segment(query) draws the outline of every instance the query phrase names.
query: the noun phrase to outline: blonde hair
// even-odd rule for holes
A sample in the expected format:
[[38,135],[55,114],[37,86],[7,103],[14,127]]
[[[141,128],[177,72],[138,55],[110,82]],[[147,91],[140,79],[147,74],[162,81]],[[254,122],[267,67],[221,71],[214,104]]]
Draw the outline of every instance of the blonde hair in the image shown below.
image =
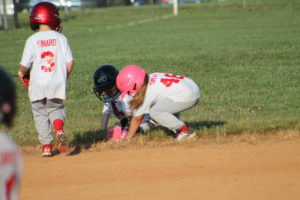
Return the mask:
[[139,91],[135,94],[133,99],[131,100],[129,104],[131,109],[134,110],[138,109],[143,103],[145,98],[147,88],[148,84],[149,78],[148,74],[146,74],[144,80],[144,82],[142,86]]

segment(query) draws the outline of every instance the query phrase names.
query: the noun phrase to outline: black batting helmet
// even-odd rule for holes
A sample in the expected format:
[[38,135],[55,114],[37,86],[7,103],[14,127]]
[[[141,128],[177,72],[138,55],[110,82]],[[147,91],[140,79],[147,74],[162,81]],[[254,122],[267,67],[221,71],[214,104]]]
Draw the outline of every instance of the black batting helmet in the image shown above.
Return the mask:
[[103,65],[99,67],[98,67],[94,73],[94,87],[93,89],[96,96],[101,100],[103,100],[103,92],[105,92],[111,90],[116,84],[116,77],[118,76],[119,72],[113,65]]
[[16,98],[15,85],[12,79],[4,69],[0,65],[0,120],[1,124],[2,122],[4,123],[9,127],[12,125],[13,119],[15,115],[16,109]]

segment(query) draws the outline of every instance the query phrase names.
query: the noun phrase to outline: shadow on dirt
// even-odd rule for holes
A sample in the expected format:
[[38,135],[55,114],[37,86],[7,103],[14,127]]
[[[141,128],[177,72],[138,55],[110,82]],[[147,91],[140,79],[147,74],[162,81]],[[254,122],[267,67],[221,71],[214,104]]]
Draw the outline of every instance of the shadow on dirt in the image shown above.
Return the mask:
[[92,145],[93,144],[103,141],[106,141],[107,139],[106,134],[107,136],[106,131],[100,130],[96,130],[98,131],[89,131],[82,134],[80,133],[75,133],[74,138],[70,143],[70,147],[73,149],[68,155],[70,156],[79,154],[81,151],[81,149],[89,149]]
[[[107,135],[106,131],[100,130],[96,130],[98,131],[90,131],[83,133],[75,133],[74,138],[70,143],[71,150],[72,149],[73,149],[68,155],[70,156],[80,154],[82,149],[88,150],[95,143],[107,141]],[[219,126],[223,126],[227,123],[224,121],[202,121],[198,122],[191,122],[187,123],[191,128],[195,130],[199,130],[205,128],[211,129]],[[157,128],[160,129],[166,133],[168,135],[175,137],[175,134],[171,131],[165,128],[161,127]]]

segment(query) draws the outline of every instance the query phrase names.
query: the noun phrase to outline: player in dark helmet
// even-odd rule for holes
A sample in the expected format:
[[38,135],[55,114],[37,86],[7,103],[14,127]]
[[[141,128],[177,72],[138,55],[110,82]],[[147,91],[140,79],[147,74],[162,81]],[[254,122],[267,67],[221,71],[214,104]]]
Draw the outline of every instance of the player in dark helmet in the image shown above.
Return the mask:
[[104,102],[102,116],[101,125],[101,129],[107,129],[107,125],[109,120],[110,114],[114,114],[119,120],[124,120],[131,115],[131,111],[128,103],[125,102],[130,101],[129,96],[122,101],[120,98],[121,93],[116,86],[116,78],[119,72],[114,66],[110,65],[103,65],[98,67],[94,73],[94,87],[93,89],[95,94],[100,100]]
[[[7,133],[0,129],[0,199],[18,199],[19,194],[19,190],[22,173],[22,158],[21,153],[17,144],[11,139]],[[16,107],[16,98],[15,87],[14,83],[11,78],[4,70],[0,65],[0,124],[5,124],[8,128],[12,126],[13,120],[15,115]]]
[[[101,125],[101,129],[106,130],[108,123],[110,115],[112,114],[120,120],[115,126],[119,126],[119,125],[123,128],[130,125],[129,124],[132,113],[129,105],[129,101],[133,98],[127,94],[122,101],[121,98],[121,94],[116,85],[116,79],[119,73],[116,67],[112,65],[102,65],[95,70],[94,75],[94,85],[93,90],[95,94],[100,100],[104,102],[102,114]],[[149,115],[145,115],[143,122],[140,127],[140,131],[146,132],[150,129],[148,122],[150,119]],[[108,132],[112,131],[111,128]]]

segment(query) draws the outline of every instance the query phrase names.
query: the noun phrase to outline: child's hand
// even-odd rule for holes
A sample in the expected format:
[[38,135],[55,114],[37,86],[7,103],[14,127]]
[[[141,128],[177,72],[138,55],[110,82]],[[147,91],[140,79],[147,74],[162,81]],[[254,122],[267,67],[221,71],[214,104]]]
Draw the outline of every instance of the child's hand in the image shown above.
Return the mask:
[[20,80],[24,87],[28,90],[30,79],[30,74],[29,73],[24,75],[22,75],[19,71],[18,75]]
[[130,125],[130,118],[129,117],[125,117],[121,119],[120,122],[122,128],[129,127]]

